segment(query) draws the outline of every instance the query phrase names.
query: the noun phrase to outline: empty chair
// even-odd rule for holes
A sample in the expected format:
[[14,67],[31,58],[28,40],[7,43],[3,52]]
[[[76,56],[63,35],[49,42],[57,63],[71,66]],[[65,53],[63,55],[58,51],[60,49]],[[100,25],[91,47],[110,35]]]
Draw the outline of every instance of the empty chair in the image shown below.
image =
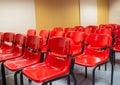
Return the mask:
[[70,54],[74,55],[74,56],[82,53],[83,48],[83,44],[84,38],[85,36],[83,32],[79,31],[71,31],[67,32],[65,37],[70,38],[71,41],[70,46]]
[[[41,57],[41,63],[43,61],[45,56],[44,55],[47,52],[47,44],[49,39],[50,31],[49,30],[40,30],[40,32],[39,32],[39,36],[41,36],[43,38],[43,44],[41,48],[42,54],[41,55],[42,57]],[[43,59],[42,59],[43,58]]]
[[111,54],[112,52],[111,47],[112,41],[112,37],[104,34],[91,34],[87,36],[86,41],[85,41],[87,45],[86,46],[84,50],[83,54],[79,55],[75,57],[75,63],[81,66],[85,66],[85,77],[87,77],[87,67],[91,67],[93,68],[92,77],[92,85],[95,85],[95,69],[101,65],[107,63],[109,60],[110,58],[112,67],[111,74],[111,85],[113,84],[113,67],[112,58],[112,54]]
[[119,29],[115,36],[113,46],[113,51],[114,55],[113,53],[114,60],[114,64],[115,62],[115,52],[120,52],[120,31]]
[[54,37],[63,37],[64,35],[64,31],[58,30],[54,30],[56,31],[52,30],[50,33],[50,34],[49,38]]
[[0,48],[0,53],[5,53],[10,52],[13,46],[14,39],[15,35],[15,33],[9,32],[5,32],[3,35],[3,42]]
[[40,30],[39,35],[40,36],[43,38],[43,45],[46,45],[50,34],[50,31],[48,30]]
[[65,29],[64,27],[64,32],[65,34],[70,31],[75,31],[75,28],[67,27]]
[[112,36],[112,30],[108,28],[100,28],[102,29],[97,29],[96,32],[97,33],[103,34],[107,34]]
[[98,26],[90,25],[85,28],[92,30],[91,31],[91,33],[95,33],[98,28]]
[[15,37],[14,42],[12,43],[14,43],[12,48],[10,52],[5,53],[1,53],[0,56],[0,62],[2,62],[6,60],[18,57],[22,55],[23,53],[25,42],[26,37],[24,35],[20,34],[16,34]]
[[[16,34],[15,37],[13,46],[10,52],[4,53],[5,54],[0,54],[1,70],[2,72],[1,71],[3,78],[2,76],[3,82],[6,82],[5,79],[5,73],[4,72],[5,70],[3,66],[3,63],[7,60],[19,57],[23,54],[24,46],[26,37],[24,35],[20,34]],[[4,84],[5,83],[3,83],[3,84]]]
[[[17,85],[17,75],[24,67],[32,65],[40,62],[41,53],[40,49],[41,50],[40,48],[42,44],[43,41],[42,38],[41,38],[37,36],[28,36],[26,42],[26,47],[25,45],[26,49],[25,47],[24,54],[20,57],[15,59],[9,60],[8,60],[3,63],[4,67],[8,68],[10,70],[15,72],[14,77],[15,85]],[[6,85],[6,82],[5,75],[2,76],[3,81],[3,85]],[[2,71],[2,74],[5,74],[5,71]]]
[[41,63],[30,66],[23,69],[21,75],[21,85],[23,85],[23,78],[22,74],[23,75],[30,79],[31,80],[35,81],[36,82],[42,83],[42,85],[47,85],[47,83],[51,83],[49,84],[51,85],[53,81],[66,77],[67,77],[68,81],[68,84],[70,85],[70,74],[74,80],[74,85],[77,85],[76,79],[73,72],[74,62],[74,58],[72,57],[68,54],[69,52],[69,44],[70,42],[68,38],[60,37],[53,37],[55,38],[51,38],[48,43],[48,50],[45,61]]
[[55,31],[63,31],[63,28],[61,27],[56,27],[52,29]]
[[36,29],[28,29],[27,32],[27,36],[35,36],[36,34]]
[[84,27],[82,26],[75,26],[74,29],[75,27],[75,31],[80,31],[84,32]]
[[86,37],[90,34],[92,33],[92,28],[90,27],[86,27],[84,31]]

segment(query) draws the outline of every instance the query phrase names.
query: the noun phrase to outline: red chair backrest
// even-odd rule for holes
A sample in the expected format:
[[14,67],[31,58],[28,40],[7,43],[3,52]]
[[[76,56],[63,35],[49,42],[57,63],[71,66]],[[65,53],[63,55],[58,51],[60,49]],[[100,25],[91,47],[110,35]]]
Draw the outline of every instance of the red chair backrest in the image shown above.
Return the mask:
[[50,31],[48,30],[40,30],[39,35],[40,36],[43,38],[43,45],[46,45],[47,43],[48,37],[49,39]]
[[114,43],[113,47],[116,46],[120,46],[120,38],[116,38]]
[[64,55],[68,54],[69,52],[69,44],[70,42],[68,38],[62,37],[53,37],[55,38],[51,38],[48,43],[48,49],[51,49],[49,50],[57,54]]
[[3,36],[3,40],[7,42],[13,42],[14,41],[15,33],[9,32],[5,32]]
[[14,39],[14,43],[12,48],[13,48],[11,51],[11,53],[16,53],[22,55],[22,54],[24,50],[25,43],[26,39],[26,36],[22,34],[16,34]]
[[112,44],[112,37],[110,35],[102,34],[91,34],[89,35],[88,35],[85,41],[85,43],[87,43],[89,45],[93,47],[97,47],[100,48],[98,47],[102,48],[107,46],[111,46]]
[[75,31],[75,28],[66,27],[65,29],[64,27],[64,32],[65,34],[70,31]]
[[75,26],[74,29],[75,27],[75,31],[80,31],[84,32],[84,27],[82,26]]
[[90,25],[86,27],[87,29],[91,30],[91,33],[95,33],[98,28],[98,26]]
[[112,35],[112,30],[108,28],[102,28],[104,29],[100,28],[102,29],[98,29],[97,28],[96,33],[105,34]]
[[74,44],[81,44],[79,43],[84,41],[84,36],[85,38],[84,32],[78,31],[71,31],[65,34],[67,35],[64,37],[67,37],[71,39],[72,39],[72,40]]
[[50,32],[50,37],[49,35],[50,39],[52,37],[63,37],[64,35],[64,31],[54,31],[54,30]]
[[26,36],[22,34],[16,34],[15,37],[14,41],[15,43],[16,44],[20,46],[26,45],[25,44]]
[[52,29],[55,31],[63,31],[63,28],[61,27],[56,27]]
[[1,48],[2,49],[11,49],[11,48],[13,45],[14,40],[15,36],[15,33],[9,32],[5,32],[3,35],[3,42]]
[[32,36],[36,35],[36,30],[34,29],[28,29],[27,32],[27,36]]
[[38,61],[39,63],[40,58],[40,54],[42,53],[37,51],[40,50],[41,45],[43,45],[43,39],[41,37],[37,36],[28,36],[26,41],[26,45],[25,43],[26,47],[24,53],[24,58],[26,58]]

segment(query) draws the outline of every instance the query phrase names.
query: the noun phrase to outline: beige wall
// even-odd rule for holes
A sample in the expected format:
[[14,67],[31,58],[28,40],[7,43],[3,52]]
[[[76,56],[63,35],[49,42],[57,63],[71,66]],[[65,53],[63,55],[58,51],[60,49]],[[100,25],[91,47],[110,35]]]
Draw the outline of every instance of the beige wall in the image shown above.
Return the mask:
[[109,23],[113,23],[120,24],[120,0],[110,0],[109,9]]
[[0,31],[7,32],[5,31],[10,31],[18,33],[26,33],[26,30],[29,28],[34,28],[36,27],[35,16],[35,11],[34,0],[0,0]]
[[82,26],[95,25],[97,25],[97,0],[80,0],[80,21]]
[[78,0],[35,0],[36,14],[37,30],[39,31],[41,29],[51,29],[57,26],[64,27],[71,27],[77,25],[79,25],[80,21],[79,23],[79,5]]

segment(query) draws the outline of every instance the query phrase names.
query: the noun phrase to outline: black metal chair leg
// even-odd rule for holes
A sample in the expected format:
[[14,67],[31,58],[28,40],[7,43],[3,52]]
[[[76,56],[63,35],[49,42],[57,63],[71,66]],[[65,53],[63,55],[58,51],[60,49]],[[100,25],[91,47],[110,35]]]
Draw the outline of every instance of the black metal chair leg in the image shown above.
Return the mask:
[[107,63],[105,63],[105,72],[107,69]]
[[85,78],[87,78],[87,67],[85,67]]
[[30,84],[32,82],[29,78],[28,80]]
[[41,53],[41,57],[40,62],[43,62],[44,60],[45,53]]
[[43,82],[45,83],[42,83],[42,85],[47,85],[47,82]]
[[68,75],[67,80],[67,84],[70,85],[70,75]]
[[50,82],[50,85],[52,85],[52,82]]
[[111,63],[111,85],[113,85],[113,81],[114,73],[114,65],[115,64]]
[[14,77],[14,85],[18,85],[17,80],[17,74],[20,73],[21,70],[19,70],[15,72]]
[[2,81],[2,85],[6,85],[6,80],[5,73],[5,69],[3,63],[1,63],[1,69]]
[[71,75],[74,81],[74,85],[77,85],[77,81],[75,76],[73,72]]
[[20,73],[20,81],[21,85],[24,85],[23,80],[23,75],[24,74]]
[[98,69],[100,70],[100,65]]
[[113,58],[114,64],[115,66],[115,56],[116,58],[115,54],[115,50],[113,53]]
[[95,85],[95,70],[97,67],[97,66],[93,69],[92,78],[92,85]]

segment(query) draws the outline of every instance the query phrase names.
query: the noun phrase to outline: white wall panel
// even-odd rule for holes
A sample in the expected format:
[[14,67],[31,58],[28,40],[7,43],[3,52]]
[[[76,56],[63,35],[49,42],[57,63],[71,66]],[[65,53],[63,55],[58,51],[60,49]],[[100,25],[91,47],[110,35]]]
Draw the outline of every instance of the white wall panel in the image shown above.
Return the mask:
[[109,23],[113,23],[120,24],[120,0],[110,0],[109,11]]
[[80,19],[81,25],[86,26],[91,24],[92,25],[97,25],[97,0],[80,0]]
[[0,31],[6,32],[4,31],[10,31],[18,33],[26,33],[26,30],[29,28],[34,28],[36,27],[35,20],[35,11],[34,4],[34,0],[0,0]]

